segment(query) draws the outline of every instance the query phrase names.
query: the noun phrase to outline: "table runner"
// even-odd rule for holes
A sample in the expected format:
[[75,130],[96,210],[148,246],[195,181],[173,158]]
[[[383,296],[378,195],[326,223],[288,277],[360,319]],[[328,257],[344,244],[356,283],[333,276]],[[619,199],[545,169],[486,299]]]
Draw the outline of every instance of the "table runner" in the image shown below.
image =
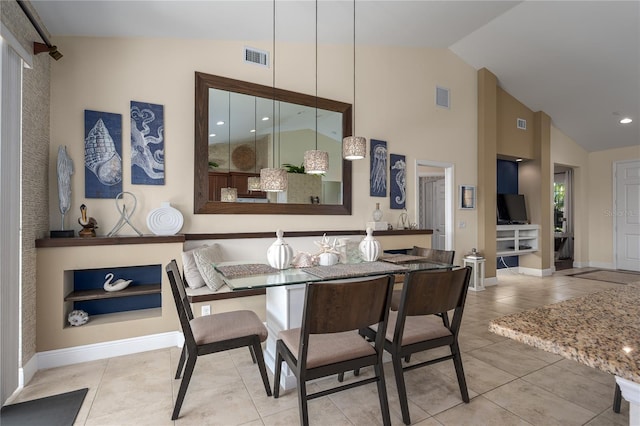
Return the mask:
[[378,261],[355,264],[338,264],[331,266],[316,266],[302,269],[303,271],[323,279],[336,278],[347,278],[368,275],[405,272],[409,269],[407,267],[385,262],[376,262]]

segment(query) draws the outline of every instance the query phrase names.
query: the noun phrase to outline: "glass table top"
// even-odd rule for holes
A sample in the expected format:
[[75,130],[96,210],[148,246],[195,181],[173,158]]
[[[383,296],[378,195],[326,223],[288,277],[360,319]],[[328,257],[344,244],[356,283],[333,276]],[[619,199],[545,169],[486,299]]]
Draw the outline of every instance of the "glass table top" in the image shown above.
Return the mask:
[[[455,265],[420,260],[420,261],[398,264],[381,261],[352,264],[339,264],[331,266],[317,266],[306,268],[290,268],[283,270],[276,270],[263,263],[247,261],[221,262],[214,265],[223,278],[226,284],[233,290],[243,290],[276,286],[300,284],[330,280],[346,279],[388,274],[401,274],[412,271],[447,269],[455,268]],[[230,273],[228,266],[245,266],[246,271],[237,273]]]

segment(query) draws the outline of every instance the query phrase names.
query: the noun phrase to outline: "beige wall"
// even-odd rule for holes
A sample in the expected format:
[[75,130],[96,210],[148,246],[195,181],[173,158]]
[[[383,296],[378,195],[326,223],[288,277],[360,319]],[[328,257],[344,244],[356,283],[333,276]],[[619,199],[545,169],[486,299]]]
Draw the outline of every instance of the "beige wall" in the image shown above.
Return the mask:
[[[271,70],[241,63],[241,48],[246,45],[270,50],[270,43],[250,41],[225,42],[194,40],[172,40],[84,38],[58,38],[57,42],[66,58],[52,65],[51,154],[55,153],[58,144],[66,144],[76,166],[73,182],[73,200],[68,224],[75,228],[80,204],[87,203],[90,215],[98,220],[101,234],[107,233],[119,218],[112,199],[84,199],[83,136],[83,110],[90,109],[123,114],[123,190],[132,192],[138,197],[138,208],[132,221],[146,233],[146,215],[162,201],[169,201],[185,215],[184,233],[215,232],[327,229],[362,229],[378,201],[390,223],[396,223],[400,211],[390,211],[388,199],[369,197],[369,160],[355,162],[353,170],[353,214],[349,216],[297,216],[193,215],[193,199],[194,71],[200,71],[268,85],[272,84]],[[411,221],[415,221],[415,159],[454,163],[456,172],[454,184],[476,184],[476,75],[473,69],[447,50],[375,47],[358,47],[356,132],[369,138],[387,140],[390,153],[407,155],[408,210]],[[165,106],[166,185],[157,187],[130,185],[128,106],[131,100],[161,104]],[[322,46],[319,53],[318,95],[351,103],[353,95],[353,67],[351,47]],[[303,46],[278,44],[276,51],[276,86],[314,95],[315,86],[313,50]],[[466,217],[468,227],[456,233],[456,250],[468,250],[475,245],[475,212]],[[435,85],[451,88],[451,110],[434,107]],[[51,218],[58,217],[54,207],[57,196],[52,185],[49,193]],[[50,180],[55,178],[52,154],[49,170]]]
[[[532,159],[536,158],[534,148],[534,113],[526,106],[498,86],[497,91],[498,122],[497,127],[497,150],[498,154],[510,157]],[[517,118],[526,120],[527,124],[525,130],[517,128]]]
[[640,160],[640,146],[593,152],[588,155],[588,239],[589,243],[588,250],[589,265],[614,268],[615,264],[613,256],[614,251],[613,242],[614,231],[613,226],[614,217],[611,213],[613,209],[613,164],[617,161]]
[[[32,68],[23,68],[22,149],[22,255],[22,305],[21,309],[22,315],[22,349],[21,360],[23,366],[36,354],[36,258],[35,239],[47,235],[49,225],[47,212],[49,208],[47,169],[49,161],[49,93],[50,63],[54,61],[45,53],[33,57]],[[27,52],[32,52],[34,40],[41,41],[36,32],[16,2],[3,0],[0,8],[2,22],[21,44]]]
[[[590,191],[587,178],[588,174],[589,153],[581,147],[572,139],[554,126],[551,126],[551,150],[552,156],[551,161],[552,165],[559,165],[573,168],[573,195],[574,207],[573,211],[574,229],[574,264],[587,266],[589,257],[589,213],[589,203]],[[551,203],[549,215],[553,215],[553,203]],[[549,231],[553,234],[553,228]],[[550,172],[553,173],[553,167]]]

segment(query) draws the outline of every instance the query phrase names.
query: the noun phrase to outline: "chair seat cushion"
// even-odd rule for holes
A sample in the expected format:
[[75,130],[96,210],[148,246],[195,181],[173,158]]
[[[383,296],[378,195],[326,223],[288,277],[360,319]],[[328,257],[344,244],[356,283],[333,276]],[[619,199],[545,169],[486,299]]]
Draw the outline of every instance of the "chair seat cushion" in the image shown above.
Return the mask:
[[[419,342],[443,337],[452,336],[451,331],[444,326],[441,318],[435,315],[426,315],[422,316],[412,316],[406,317],[402,343],[403,346]],[[391,342],[393,341],[394,332],[398,315],[398,311],[390,311],[386,333],[386,339]]]
[[265,341],[268,333],[266,328],[255,313],[255,312],[247,310],[241,310],[239,311],[229,312],[203,316],[195,318],[190,321],[191,327],[197,345],[199,345],[217,342],[242,337],[253,335],[258,335],[261,342]]
[[[315,368],[321,366],[349,360],[376,354],[375,349],[361,336],[355,330],[346,332],[326,334],[314,334],[309,336],[309,347],[307,357],[307,368]],[[283,331],[279,333],[279,337],[297,359],[301,332],[300,327]]]

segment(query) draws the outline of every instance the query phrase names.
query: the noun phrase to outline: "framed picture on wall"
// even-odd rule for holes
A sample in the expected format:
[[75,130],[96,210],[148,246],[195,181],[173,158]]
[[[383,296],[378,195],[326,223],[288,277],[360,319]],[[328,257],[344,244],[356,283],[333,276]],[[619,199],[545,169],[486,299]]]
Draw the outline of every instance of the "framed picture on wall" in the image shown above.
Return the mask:
[[475,209],[476,201],[476,187],[472,185],[460,185],[459,198],[459,209]]

